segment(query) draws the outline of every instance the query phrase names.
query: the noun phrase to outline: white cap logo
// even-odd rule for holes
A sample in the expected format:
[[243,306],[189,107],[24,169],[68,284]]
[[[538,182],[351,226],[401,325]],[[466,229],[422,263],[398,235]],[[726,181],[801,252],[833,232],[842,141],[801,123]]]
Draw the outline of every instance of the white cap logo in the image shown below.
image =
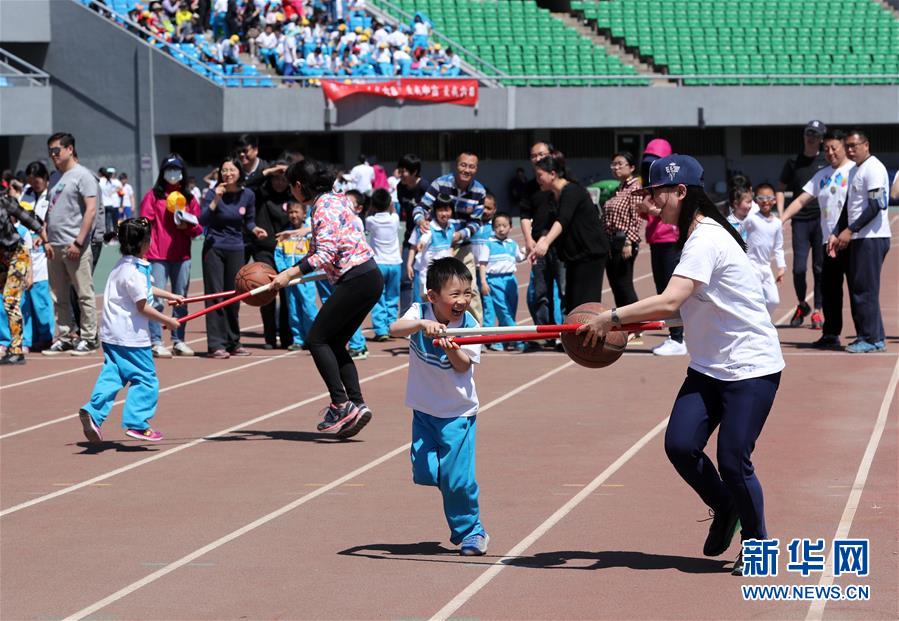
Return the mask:
[[672,182],[680,169],[680,166],[673,162],[671,162],[666,166],[665,170],[668,174]]

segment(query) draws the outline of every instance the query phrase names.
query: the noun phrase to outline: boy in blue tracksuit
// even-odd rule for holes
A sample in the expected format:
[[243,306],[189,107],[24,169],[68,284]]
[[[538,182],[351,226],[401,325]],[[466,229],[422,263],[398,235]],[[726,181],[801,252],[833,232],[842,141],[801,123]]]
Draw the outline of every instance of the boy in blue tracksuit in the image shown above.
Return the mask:
[[[291,350],[305,349],[306,336],[318,312],[315,302],[316,289],[314,283],[308,282],[285,288],[287,298],[288,314],[293,342],[287,349]],[[305,257],[309,250],[308,227],[303,226],[306,221],[306,209],[300,202],[288,202],[288,218],[292,229],[290,235],[278,240],[274,255],[275,267],[280,272],[292,267]]]
[[398,319],[399,309],[400,283],[402,260],[398,235],[399,217],[395,210],[391,196],[387,190],[379,188],[372,192],[370,214],[364,223],[374,255],[375,260],[384,280],[384,288],[382,294],[371,313],[375,342],[382,342],[389,339],[389,326]]
[[[481,280],[481,290],[486,292],[492,301],[492,306],[500,326],[517,326],[515,317],[518,304],[518,285],[515,275],[517,263],[525,259],[523,252],[516,242],[508,238],[511,227],[511,218],[506,214],[500,213],[495,216],[493,222],[494,235],[490,237],[479,257]],[[508,343],[506,348],[523,350],[523,342]]]
[[[482,225],[471,238],[472,251],[476,261],[479,265],[478,272],[479,285],[482,298],[483,316],[483,327],[491,327],[496,325],[496,315],[489,294],[489,290],[485,290],[482,284],[484,280],[484,269],[480,264],[487,261],[487,243],[493,235],[492,221],[496,211],[496,200],[494,195],[487,193],[484,200],[482,219]],[[488,349],[495,350],[502,350],[502,344],[492,344]]]
[[436,259],[428,268],[426,280],[428,303],[413,303],[405,315],[391,326],[390,333],[397,337],[410,336],[409,368],[405,402],[413,411],[411,455],[413,480],[416,484],[439,487],[452,543],[460,545],[460,554],[468,556],[485,555],[490,539],[480,519],[479,494],[475,464],[476,424],[479,403],[474,381],[474,365],[480,362],[480,345],[459,346],[453,339],[442,337],[436,346],[432,340],[439,337],[445,327],[475,328],[479,325],[468,310],[472,295],[472,276],[465,264],[453,256]]

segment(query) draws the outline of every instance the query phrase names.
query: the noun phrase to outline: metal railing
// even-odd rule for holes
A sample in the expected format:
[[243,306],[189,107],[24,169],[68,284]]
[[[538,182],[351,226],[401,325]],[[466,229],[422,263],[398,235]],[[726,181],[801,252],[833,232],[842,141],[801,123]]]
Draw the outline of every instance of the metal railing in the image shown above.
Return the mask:
[[0,81],[3,85],[12,87],[19,86],[49,86],[50,80],[50,76],[45,72],[14,55],[0,48]]

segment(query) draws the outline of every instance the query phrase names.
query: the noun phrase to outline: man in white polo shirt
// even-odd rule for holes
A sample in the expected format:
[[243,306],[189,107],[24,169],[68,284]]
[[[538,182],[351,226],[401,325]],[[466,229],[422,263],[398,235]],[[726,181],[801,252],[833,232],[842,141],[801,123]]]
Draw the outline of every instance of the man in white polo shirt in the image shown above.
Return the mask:
[[879,159],[870,154],[870,142],[861,130],[851,130],[847,135],[845,144],[848,156],[856,165],[849,177],[847,199],[839,220],[828,241],[828,254],[834,257],[836,252],[849,250],[848,283],[853,320],[856,328],[857,339],[845,348],[849,353],[866,353],[886,350],[885,334],[879,300],[882,265],[890,246],[891,235],[888,217],[889,177],[886,169]]
[[826,253],[826,245],[833,229],[836,225],[846,200],[850,172],[856,164],[847,157],[844,143],[845,135],[841,130],[828,132],[824,137],[822,149],[829,166],[818,171],[802,188],[801,194],[795,198],[781,215],[782,222],[786,223],[807,204],[816,199],[820,210],[820,224],[823,242],[822,293],[824,321],[822,337],[813,343],[813,347],[825,349],[841,349],[840,336],[842,329],[843,285],[848,269],[848,253],[844,252],[832,257]]

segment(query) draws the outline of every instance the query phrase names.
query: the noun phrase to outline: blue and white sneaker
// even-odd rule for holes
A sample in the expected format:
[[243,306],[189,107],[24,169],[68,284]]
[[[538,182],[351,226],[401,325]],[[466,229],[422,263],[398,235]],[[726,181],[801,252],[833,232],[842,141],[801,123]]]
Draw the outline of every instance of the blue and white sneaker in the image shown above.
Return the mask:
[[874,343],[873,344],[877,351],[886,351],[886,346],[885,341],[881,340]]
[[463,539],[460,548],[460,555],[465,556],[481,556],[486,554],[489,542],[489,535],[485,533],[481,534],[473,534]]
[[859,338],[844,349],[849,353],[870,353],[879,351],[877,346]]

